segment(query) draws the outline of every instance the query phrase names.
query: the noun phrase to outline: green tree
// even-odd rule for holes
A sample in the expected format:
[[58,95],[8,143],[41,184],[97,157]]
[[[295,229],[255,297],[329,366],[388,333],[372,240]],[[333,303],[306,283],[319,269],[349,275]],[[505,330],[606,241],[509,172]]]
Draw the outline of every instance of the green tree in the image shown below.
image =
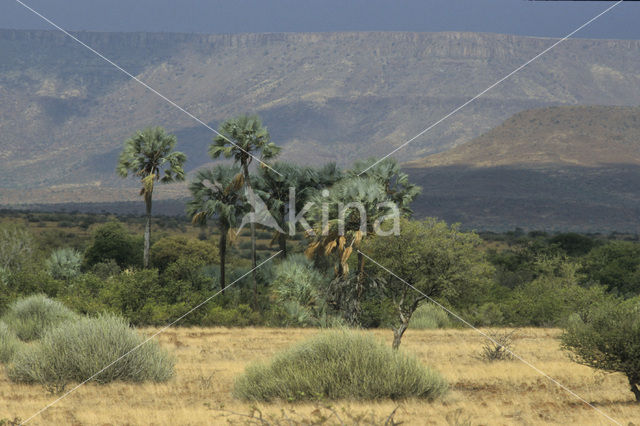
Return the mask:
[[594,248],[585,258],[584,263],[584,272],[592,279],[607,287],[609,291],[623,295],[636,295],[640,293],[640,274],[638,270],[640,267],[640,244],[626,241],[614,241],[602,246]]
[[160,239],[152,245],[151,256],[151,265],[157,268],[162,272],[171,264],[175,262],[180,258],[187,257],[198,261],[205,265],[214,263],[218,257],[218,250],[214,245],[207,241],[203,241],[193,238],[189,238],[182,236],[169,236]]
[[112,221],[98,227],[94,232],[91,244],[84,253],[84,268],[86,269],[100,262],[106,262],[113,258],[120,268],[125,268],[138,263],[139,255],[136,256],[138,246],[122,223],[116,221]]
[[124,149],[120,155],[117,167],[117,172],[121,177],[126,178],[130,172],[141,179],[142,185],[140,195],[144,197],[146,212],[146,219],[144,237],[144,246],[143,265],[145,269],[149,266],[150,234],[150,228],[152,205],[152,198],[155,182],[167,183],[184,180],[184,171],[183,167],[187,156],[181,152],[174,151],[177,140],[175,136],[167,133],[160,127],[150,127],[139,131],[125,142]]
[[217,166],[211,169],[199,170],[189,187],[193,198],[187,203],[187,211],[193,222],[204,226],[212,218],[215,222],[220,233],[218,248],[220,264],[220,285],[223,290],[226,285],[226,252],[228,239],[236,237],[232,230],[236,227],[240,217],[246,213],[247,207],[244,198],[239,191],[243,181],[239,177],[239,167]]
[[563,348],[572,352],[574,360],[578,363],[609,372],[620,372],[626,375],[628,382],[637,402],[640,402],[640,300],[636,298],[623,302],[616,300],[611,300],[595,305],[585,314],[580,317],[573,317],[561,338]]
[[[242,184],[247,190],[250,206],[256,206],[249,171],[249,167],[253,159],[259,157],[261,162],[271,159],[278,155],[280,148],[270,141],[270,136],[267,128],[263,126],[259,117],[255,115],[242,115],[236,118],[225,121],[219,128],[219,135],[215,137],[209,149],[210,156],[214,159],[221,157],[232,158],[242,168],[241,179]],[[254,308],[258,308],[257,279],[255,269],[257,265],[255,224],[252,220],[250,225],[251,231],[251,251],[253,271],[252,275],[254,288]]]
[[440,298],[453,305],[459,300],[474,300],[490,285],[492,267],[485,261],[483,251],[478,248],[482,242],[479,236],[474,233],[461,232],[457,225],[449,226],[444,222],[431,218],[422,221],[401,220],[399,234],[373,238],[365,242],[362,249],[374,260],[392,272],[395,276],[376,265],[369,268],[372,277],[383,283],[384,292],[392,300],[397,312],[397,321],[393,328],[394,335],[393,348],[398,348],[415,310],[428,298]]

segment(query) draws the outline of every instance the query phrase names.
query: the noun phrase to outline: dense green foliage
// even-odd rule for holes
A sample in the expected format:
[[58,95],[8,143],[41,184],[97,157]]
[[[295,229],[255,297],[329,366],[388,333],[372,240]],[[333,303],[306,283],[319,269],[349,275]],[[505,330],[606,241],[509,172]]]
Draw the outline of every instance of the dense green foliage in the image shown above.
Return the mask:
[[572,317],[562,337],[563,347],[568,350],[572,351],[575,360],[580,363],[598,369],[611,372],[620,372],[626,375],[631,389],[637,401],[640,402],[640,300],[637,298],[621,303],[615,300],[593,306],[582,315]]
[[43,295],[39,294],[28,297],[24,299],[18,300],[11,305],[6,313],[2,316],[2,320],[16,335],[20,339],[24,341],[31,341],[42,337],[46,331],[63,323],[77,318],[77,315],[61,303],[50,299]]
[[443,395],[447,389],[447,384],[438,373],[424,366],[414,358],[404,353],[392,350],[373,338],[356,332],[343,330],[323,333],[276,355],[268,364],[255,364],[248,367],[244,375],[238,378],[235,385],[235,395],[240,398],[253,401],[270,401],[278,399],[286,401],[350,399],[365,400],[418,398],[432,400]]
[[91,267],[98,263],[108,261],[112,259],[122,268],[141,265],[141,260],[140,245],[137,238],[133,237],[121,223],[114,221],[100,226],[94,232],[93,239],[90,245],[85,252],[84,263],[84,267]]
[[99,383],[106,383],[118,380],[122,381],[139,382],[149,381],[162,382],[169,380],[173,375],[174,360],[167,352],[160,348],[156,341],[148,341],[131,328],[123,318],[107,315],[103,315],[93,318],[83,318],[49,330],[44,335],[41,340],[30,346],[26,346],[16,353],[8,369],[9,378],[15,382],[28,383],[38,383],[48,386],[53,386],[59,389],[69,382],[80,382],[90,379]]

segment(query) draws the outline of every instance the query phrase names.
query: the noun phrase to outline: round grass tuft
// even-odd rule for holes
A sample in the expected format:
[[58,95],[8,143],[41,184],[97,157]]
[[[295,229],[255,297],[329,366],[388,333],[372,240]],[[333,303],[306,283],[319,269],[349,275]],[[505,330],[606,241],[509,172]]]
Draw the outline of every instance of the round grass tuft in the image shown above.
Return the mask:
[[91,380],[102,384],[114,381],[143,382],[147,381],[162,382],[169,380],[174,374],[174,359],[154,341],[142,342],[146,339],[130,327],[126,320],[112,315],[102,315],[94,318],[82,318],[76,321],[63,324],[46,332],[41,340],[25,347],[17,352],[7,370],[9,378],[15,382],[34,383],[58,387],[70,382],[81,382],[90,378],[108,365],[123,357]]
[[27,297],[16,301],[9,307],[2,320],[16,335],[21,341],[30,341],[38,339],[49,329],[58,325],[66,321],[77,319],[78,315],[59,302],[48,298],[45,295],[40,294]]
[[235,396],[245,400],[266,402],[278,399],[289,401],[318,400],[325,399],[334,400],[341,399],[366,400],[419,398],[432,400],[447,392],[447,383],[439,374],[423,365],[415,358],[381,343],[371,336],[347,330],[325,332],[276,355],[270,363],[250,365],[236,381],[234,392]]

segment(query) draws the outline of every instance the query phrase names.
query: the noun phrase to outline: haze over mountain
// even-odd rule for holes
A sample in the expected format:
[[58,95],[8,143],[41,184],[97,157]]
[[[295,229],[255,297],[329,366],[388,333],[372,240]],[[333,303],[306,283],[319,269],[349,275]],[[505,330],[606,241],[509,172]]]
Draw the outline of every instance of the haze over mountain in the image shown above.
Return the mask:
[[[285,147],[284,158],[312,164],[333,160],[345,165],[357,158],[384,155],[553,43],[553,39],[470,33],[344,33],[215,35],[82,32],[78,37],[215,128],[223,120],[244,112],[258,112],[271,132],[273,141]],[[162,125],[178,136],[179,148],[189,155],[189,171],[206,163],[211,132],[58,31],[1,30],[0,39],[0,204],[75,201],[108,201],[136,198],[133,180],[122,181],[114,175],[115,160],[125,138],[146,125]],[[460,145],[493,128],[513,114],[534,107],[582,104],[636,105],[640,103],[640,42],[631,40],[578,40],[564,42],[492,91],[396,154],[400,160],[409,160]],[[158,198],[184,195],[183,188],[161,189]]]

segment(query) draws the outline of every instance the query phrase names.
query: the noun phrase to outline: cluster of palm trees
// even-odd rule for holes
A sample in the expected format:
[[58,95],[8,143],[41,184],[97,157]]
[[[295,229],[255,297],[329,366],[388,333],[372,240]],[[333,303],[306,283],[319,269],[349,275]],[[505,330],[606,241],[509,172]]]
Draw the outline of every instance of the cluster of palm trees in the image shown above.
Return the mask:
[[[323,256],[336,261],[336,277],[343,280],[349,275],[347,262],[353,251],[380,220],[394,212],[407,217],[411,212],[408,206],[419,191],[418,187],[410,183],[395,161],[390,159],[378,162],[374,159],[356,162],[351,170],[342,171],[333,163],[317,168],[284,162],[266,163],[277,157],[282,149],[271,142],[268,130],[256,115],[243,115],[224,122],[209,149],[209,154],[214,160],[223,157],[233,159],[233,165],[223,164],[197,171],[189,187],[192,198],[187,204],[187,212],[193,223],[204,225],[213,223],[219,229],[220,285],[223,290],[226,286],[225,269],[227,244],[235,237],[235,228],[255,203],[254,196],[259,195],[280,229],[275,231],[272,243],[277,243],[283,256],[287,257],[287,240],[296,226],[288,220],[290,213],[295,214],[312,200],[312,206],[307,217],[311,224],[312,231],[308,232],[309,244],[307,256]],[[155,182],[165,183],[184,180],[185,154],[174,151],[176,138],[159,127],[142,130],[126,141],[116,169],[123,178],[132,173],[140,178],[146,207],[144,266],[149,264],[149,233],[152,197]],[[253,277],[254,303],[257,307],[256,250],[256,228],[251,221],[251,250]],[[364,268],[364,258],[358,254],[358,270],[356,276],[356,292],[361,292]],[[337,211],[338,206],[348,204],[363,206],[344,213]],[[360,214],[366,214],[367,222],[362,230]],[[254,174],[249,171],[254,159],[258,164]],[[295,202],[288,201],[295,193]]]

